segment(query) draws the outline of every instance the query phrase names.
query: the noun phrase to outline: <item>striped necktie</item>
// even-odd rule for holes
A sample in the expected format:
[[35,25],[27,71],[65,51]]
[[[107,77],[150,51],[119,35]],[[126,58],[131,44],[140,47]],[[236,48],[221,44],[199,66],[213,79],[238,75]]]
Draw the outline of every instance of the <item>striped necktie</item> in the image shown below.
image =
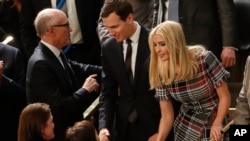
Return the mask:
[[[67,15],[68,15],[67,12],[67,7],[66,0],[57,0],[56,3],[56,8],[61,10]],[[69,45],[66,46],[63,50],[64,53],[67,53],[71,47],[70,43]]]
[[59,9],[60,9],[66,13],[67,16],[67,11],[66,0],[57,0],[56,3],[56,8]]

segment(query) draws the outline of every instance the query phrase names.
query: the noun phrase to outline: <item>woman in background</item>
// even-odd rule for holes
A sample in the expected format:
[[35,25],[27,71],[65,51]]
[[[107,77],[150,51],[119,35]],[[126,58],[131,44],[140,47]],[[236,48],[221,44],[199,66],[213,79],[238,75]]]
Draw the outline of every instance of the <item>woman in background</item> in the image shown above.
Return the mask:
[[[174,130],[175,141],[179,141],[183,140],[187,141],[208,140],[213,139],[217,141],[222,139],[225,140],[229,140],[228,134],[222,134],[221,131],[224,125],[228,122],[227,113],[228,109],[230,106],[230,96],[226,81],[230,74],[224,69],[222,65],[212,52],[205,50],[205,48],[199,45],[193,46],[187,46],[182,28],[179,23],[169,21],[165,21],[152,30],[149,37],[149,42],[151,53],[149,79],[151,88],[156,90],[156,94],[155,96],[159,101],[161,109],[161,118],[157,137],[157,141],[164,141],[173,126]],[[176,119],[174,119],[174,114],[172,102],[172,98],[182,103],[179,113]]]
[[54,128],[53,117],[50,110],[49,105],[48,105],[44,103],[34,103],[26,106],[21,113],[19,120],[18,137],[18,141],[48,141],[54,138]]

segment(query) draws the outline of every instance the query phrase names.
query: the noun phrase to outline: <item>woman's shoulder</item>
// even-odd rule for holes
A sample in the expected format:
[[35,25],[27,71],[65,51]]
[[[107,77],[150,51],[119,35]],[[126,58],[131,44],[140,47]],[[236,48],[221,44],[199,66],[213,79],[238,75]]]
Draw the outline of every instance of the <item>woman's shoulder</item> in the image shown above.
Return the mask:
[[206,50],[203,54],[205,60],[216,60],[220,61],[218,59],[212,51],[207,50],[207,52]]
[[204,57],[207,53],[207,50],[201,45],[193,45],[195,46],[190,46],[188,47],[191,54],[191,56],[192,56],[197,59],[200,60],[198,59],[203,58],[203,55]]

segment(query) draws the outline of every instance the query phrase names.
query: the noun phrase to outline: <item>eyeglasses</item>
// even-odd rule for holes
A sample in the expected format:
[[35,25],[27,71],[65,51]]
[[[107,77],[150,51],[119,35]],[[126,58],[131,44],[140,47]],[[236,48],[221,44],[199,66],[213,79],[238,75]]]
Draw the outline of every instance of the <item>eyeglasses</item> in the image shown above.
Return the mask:
[[54,25],[50,27],[65,27],[69,28],[69,23],[67,23],[65,24]]

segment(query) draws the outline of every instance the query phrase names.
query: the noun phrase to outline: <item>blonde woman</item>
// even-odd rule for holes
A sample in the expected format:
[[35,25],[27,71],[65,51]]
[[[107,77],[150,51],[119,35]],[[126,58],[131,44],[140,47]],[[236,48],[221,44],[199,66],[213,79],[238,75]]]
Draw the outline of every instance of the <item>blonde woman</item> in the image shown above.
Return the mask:
[[[149,42],[151,54],[149,75],[150,85],[152,89],[156,88],[156,93],[155,97],[159,100],[161,111],[161,118],[158,131],[157,141],[164,141],[173,126],[176,141],[199,141],[210,140],[211,138],[217,141],[220,140],[228,140],[228,134],[221,134],[222,126],[228,122],[227,111],[230,106],[230,96],[226,81],[230,74],[224,69],[222,65],[212,52],[205,50],[205,48],[199,45],[193,46],[187,46],[182,28],[180,24],[175,22],[167,21],[160,24],[152,30],[149,36]],[[174,112],[172,102],[172,98],[182,103],[180,110],[176,118],[174,120]]]

